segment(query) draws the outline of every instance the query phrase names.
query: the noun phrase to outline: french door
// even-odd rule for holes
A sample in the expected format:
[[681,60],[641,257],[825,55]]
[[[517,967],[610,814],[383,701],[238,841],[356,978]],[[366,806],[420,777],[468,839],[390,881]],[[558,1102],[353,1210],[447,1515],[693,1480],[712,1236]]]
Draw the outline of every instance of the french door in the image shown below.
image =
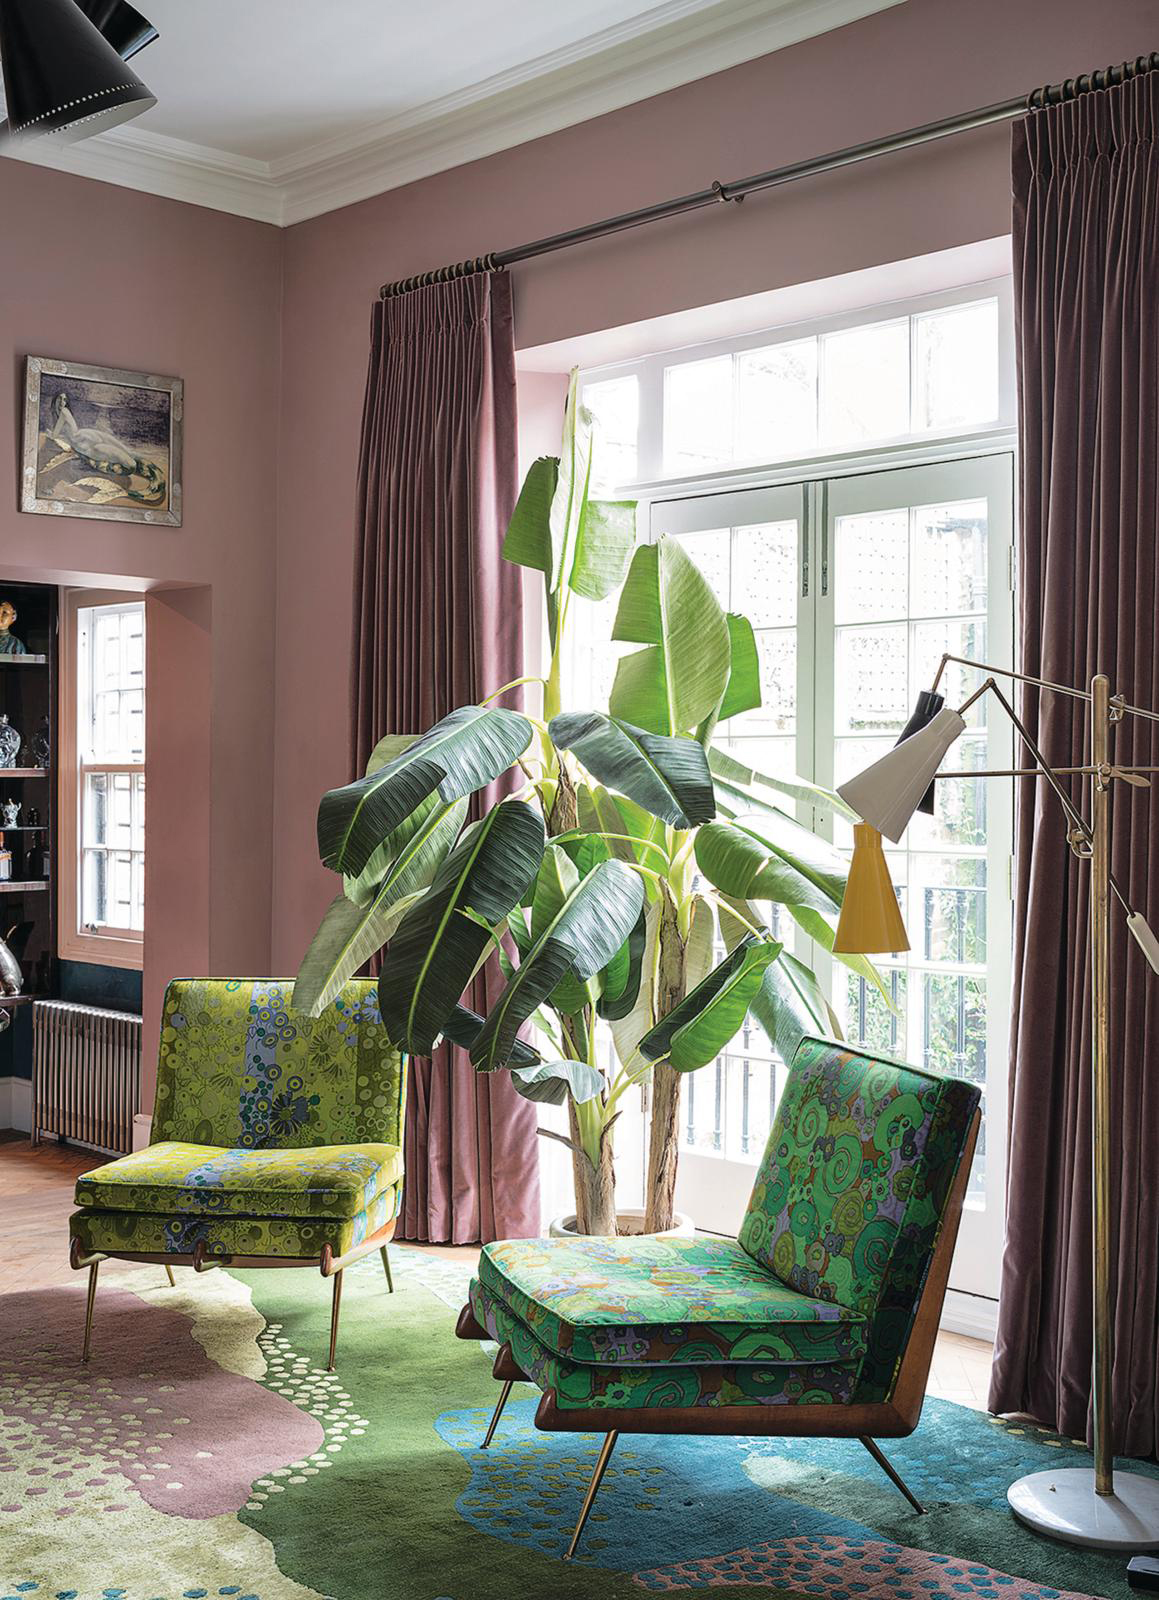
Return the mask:
[[[756,629],[762,669],[763,707],[728,723],[721,734],[740,761],[774,776],[799,774],[831,788],[878,758],[898,738],[919,689],[930,686],[943,653],[1006,665],[1013,653],[1011,457],[1004,454],[652,503],[651,533],[679,535],[727,607],[747,614]],[[983,1089],[984,1123],[970,1183],[950,1287],[971,1294],[996,1298],[1001,1255],[1010,948],[1011,782],[971,774],[1011,764],[1012,730],[985,698],[967,713],[967,731],[943,765],[962,775],[938,780],[935,816],[918,815],[888,858],[909,934],[910,952],[878,960],[885,996],[813,945],[791,924],[776,929],[818,971],[848,1037],[933,1070],[969,1078]],[[678,1204],[704,1228],[735,1233],[771,1123],[786,1070],[755,1023],[717,1061],[685,1078]],[[940,681],[949,705],[960,704],[983,675],[954,664]],[[819,810],[798,808],[798,819],[848,849],[849,826]]]

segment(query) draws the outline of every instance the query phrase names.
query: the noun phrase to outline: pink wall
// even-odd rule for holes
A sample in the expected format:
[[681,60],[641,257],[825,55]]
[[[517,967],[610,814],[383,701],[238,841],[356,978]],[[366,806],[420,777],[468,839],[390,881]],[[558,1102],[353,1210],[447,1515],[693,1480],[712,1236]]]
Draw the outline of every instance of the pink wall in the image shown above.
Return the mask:
[[[329,875],[314,865],[313,826],[318,790],[346,778],[348,668],[354,488],[370,306],[381,282],[564,229],[630,208],[997,101],[1156,46],[1155,7],[1147,0],[910,0],[875,17],[590,122],[295,227],[286,239],[283,427],[279,522],[277,693],[280,731],[275,770],[275,825],[280,862],[293,864],[274,876],[274,964],[293,967],[333,889]],[[514,270],[518,341],[524,346],[993,237],[1009,230],[1009,128],[997,126],[760,196],[538,260]],[[326,650],[299,647],[304,625]]]
[[[0,576],[151,590],[148,747],[157,764],[149,788],[145,999],[149,1061],[163,983],[174,973],[263,972],[269,965],[273,765],[277,451],[283,236],[274,228],[8,160],[0,160],[0,357],[8,374],[0,398]],[[17,508],[24,357],[28,353],[183,376],[185,383],[184,527],[175,529],[20,514]]]
[[[161,986],[175,972],[293,971],[333,884],[315,863],[314,816],[319,791],[345,778],[354,491],[370,306],[381,281],[561,229],[646,202],[963,110],[1155,45],[1150,0],[912,0],[881,15],[589,123],[281,232],[270,227],[9,161],[0,161],[0,344],[10,371],[0,406],[0,576],[132,586],[150,590],[150,749],[160,765],[151,784],[146,1012],[155,1021]],[[1008,128],[994,128],[516,268],[518,339],[525,346],[992,237],[1009,227]],[[176,531],[17,513],[22,358],[27,352],[182,375],[186,385],[185,527]],[[534,455],[554,439],[561,387],[550,375],[526,381],[524,446]]]

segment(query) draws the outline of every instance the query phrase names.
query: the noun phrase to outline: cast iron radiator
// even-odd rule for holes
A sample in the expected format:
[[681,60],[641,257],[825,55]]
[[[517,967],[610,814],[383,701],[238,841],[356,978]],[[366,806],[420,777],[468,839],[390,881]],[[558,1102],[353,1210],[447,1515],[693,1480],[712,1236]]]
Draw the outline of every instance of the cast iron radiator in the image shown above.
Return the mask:
[[32,1141],[51,1134],[113,1154],[126,1154],[132,1150],[133,1119],[139,1103],[142,1020],[139,1016],[52,999],[33,1002]]

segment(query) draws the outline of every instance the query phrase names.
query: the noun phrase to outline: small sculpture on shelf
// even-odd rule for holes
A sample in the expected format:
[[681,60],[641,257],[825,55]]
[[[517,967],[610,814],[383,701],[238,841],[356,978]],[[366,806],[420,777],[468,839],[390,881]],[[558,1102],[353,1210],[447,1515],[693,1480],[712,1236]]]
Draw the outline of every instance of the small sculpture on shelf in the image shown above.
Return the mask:
[[10,601],[0,599],[0,656],[15,656],[27,654],[25,644],[9,631],[17,619],[17,611]]
[[49,720],[46,715],[41,721],[39,728],[30,740],[29,751],[33,765],[38,768],[45,769],[49,767],[51,759],[51,744]]
[[2,813],[3,827],[7,829],[17,828],[21,806],[20,802],[9,798],[0,803],[0,815]]
[[11,724],[6,713],[0,713],[0,768],[14,768],[17,764],[17,759],[23,743],[22,736]]
[[[4,938],[0,938],[0,995],[11,996],[22,993],[24,980],[21,966]],[[8,929],[9,937],[14,929]]]

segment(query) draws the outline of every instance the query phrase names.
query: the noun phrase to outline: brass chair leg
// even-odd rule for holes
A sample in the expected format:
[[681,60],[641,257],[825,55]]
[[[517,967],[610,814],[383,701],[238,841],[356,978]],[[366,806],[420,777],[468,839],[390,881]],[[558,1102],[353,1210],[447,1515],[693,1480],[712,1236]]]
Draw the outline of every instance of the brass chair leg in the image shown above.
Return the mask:
[[172,1267],[167,1262],[165,1265],[165,1271],[167,1275],[170,1287],[176,1287],[176,1282]]
[[388,1292],[394,1294],[393,1282],[388,1253],[388,1247],[384,1244],[380,1250],[382,1260],[385,1272],[387,1282]]
[[498,1401],[491,1418],[483,1441],[479,1447],[485,1450],[490,1445],[502,1413],[509,1397],[513,1384],[513,1380],[504,1380]]
[[338,1329],[343,1274],[341,1270],[334,1274],[330,1339],[328,1367],[327,1371],[333,1371],[335,1367],[335,1358]]
[[874,1440],[861,1435],[860,1442],[907,1500],[917,1513],[925,1515],[925,1509],[908,1487],[896,1469],[884,1454]]
[[618,1432],[614,1430],[608,1433],[601,1447],[570,1544],[563,1559],[568,1562],[573,1559],[581,1536],[618,1438]]
[[90,1358],[91,1334],[98,1274],[100,1261],[96,1260],[90,1265],[87,1295],[86,1312],[82,1357],[82,1362],[87,1363]]

